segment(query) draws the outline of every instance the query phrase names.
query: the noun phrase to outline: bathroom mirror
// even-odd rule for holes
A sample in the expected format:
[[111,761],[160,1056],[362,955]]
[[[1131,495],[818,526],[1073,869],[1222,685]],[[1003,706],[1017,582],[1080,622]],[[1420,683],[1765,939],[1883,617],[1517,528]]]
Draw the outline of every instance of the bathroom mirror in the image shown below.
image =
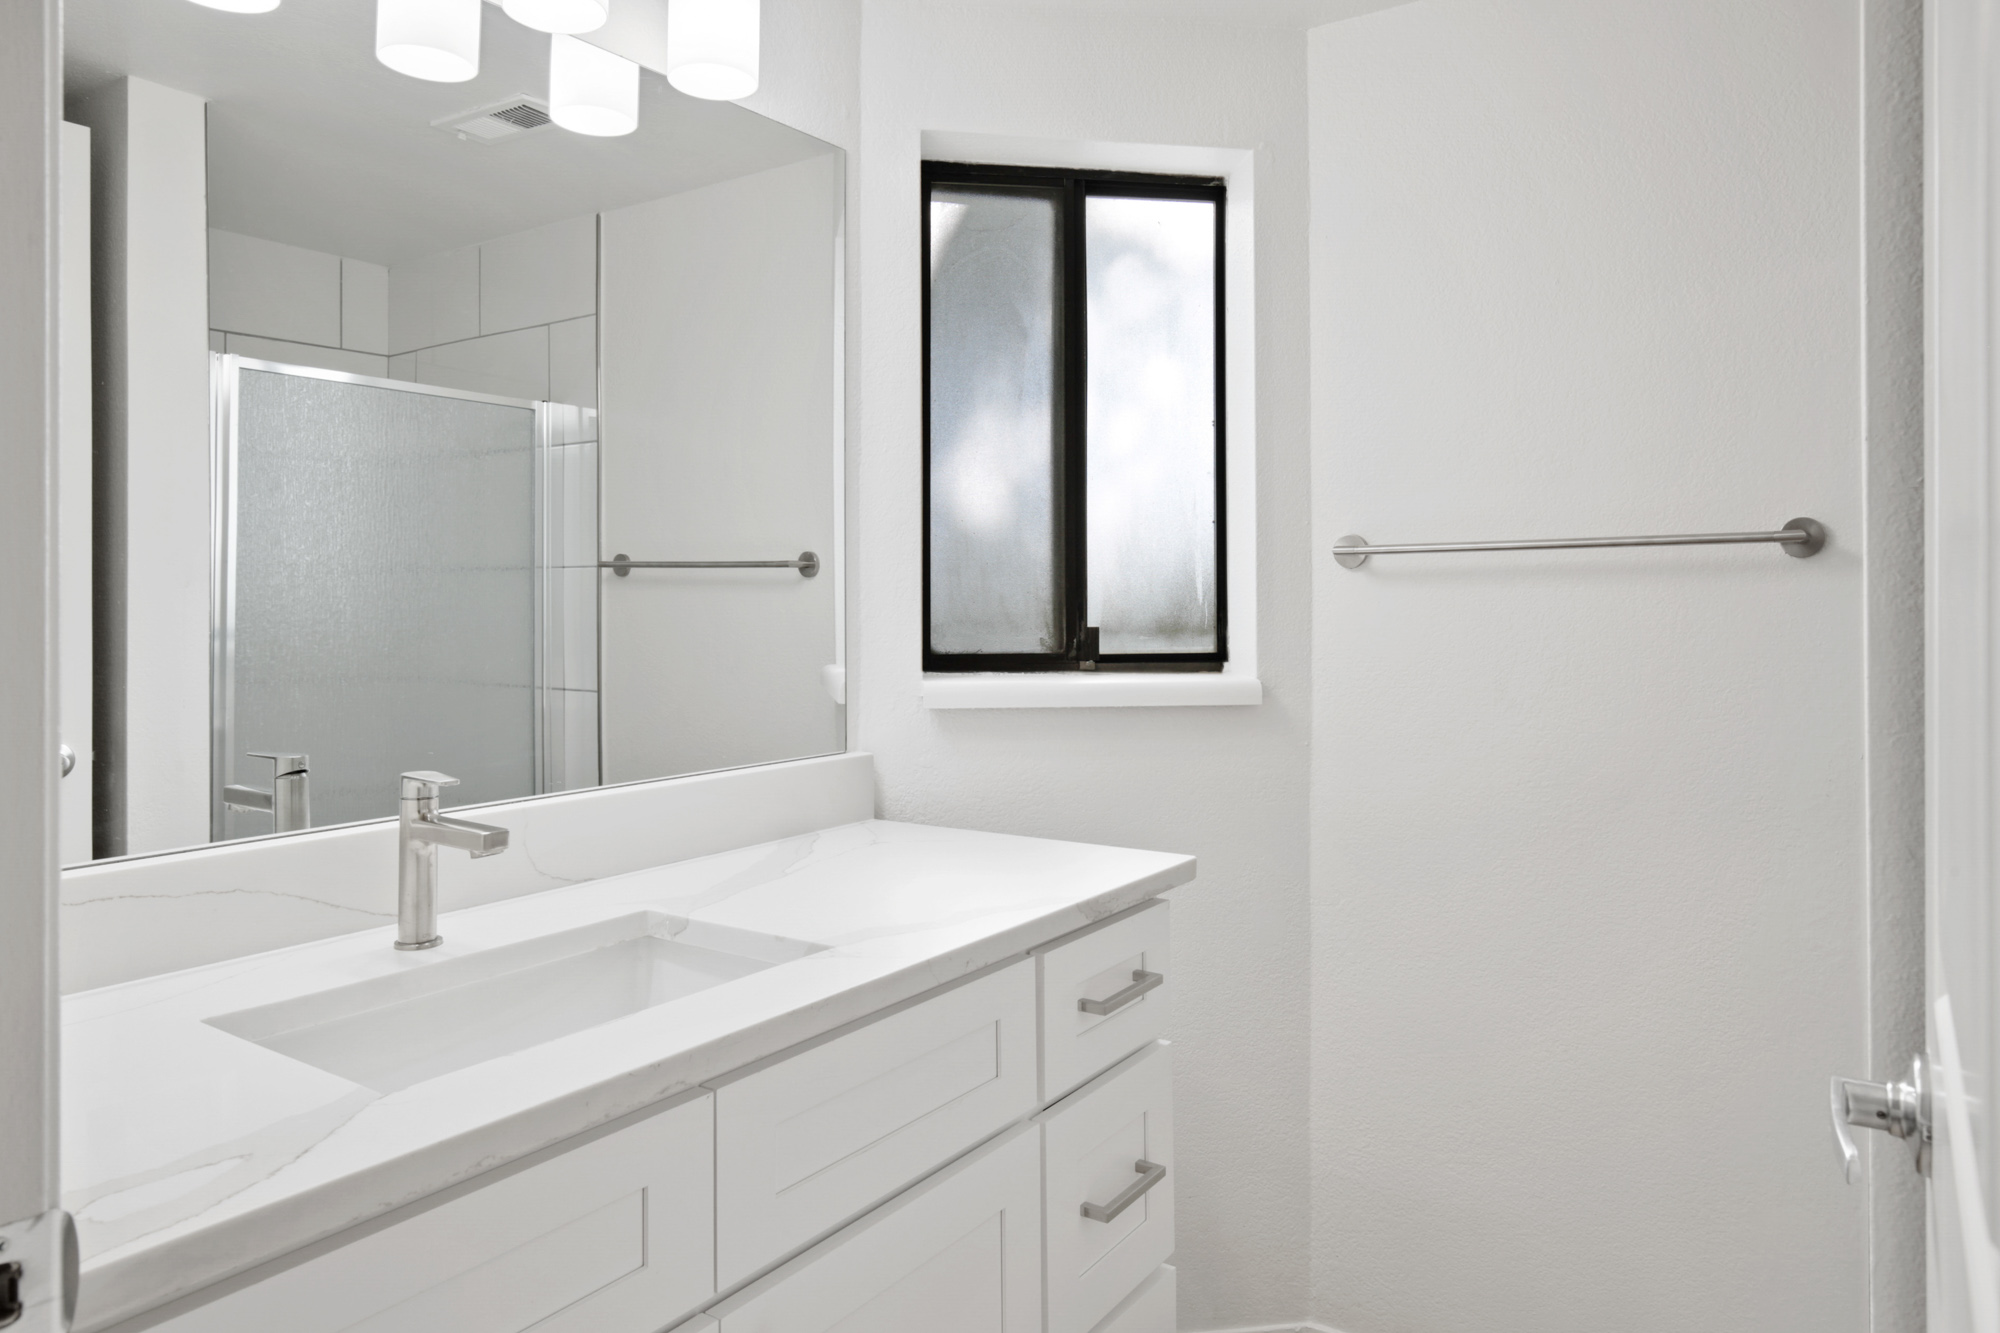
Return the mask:
[[89,201],[70,179],[63,226],[73,261],[65,276],[65,348],[63,378],[90,409],[64,439],[64,485],[90,487],[89,539],[63,552],[64,859],[68,863],[394,816],[399,773],[428,768],[459,778],[446,803],[468,805],[836,752],[845,747],[840,640],[838,314],[844,159],[836,148],[736,105],[687,98],[651,69],[638,70],[637,129],[601,138],[550,122],[551,39],[482,4],[477,77],[449,84],[408,77],[376,59],[376,0],[287,0],[264,13],[229,12],[184,0],[72,0],[65,6],[66,120],[65,178],[88,166]]

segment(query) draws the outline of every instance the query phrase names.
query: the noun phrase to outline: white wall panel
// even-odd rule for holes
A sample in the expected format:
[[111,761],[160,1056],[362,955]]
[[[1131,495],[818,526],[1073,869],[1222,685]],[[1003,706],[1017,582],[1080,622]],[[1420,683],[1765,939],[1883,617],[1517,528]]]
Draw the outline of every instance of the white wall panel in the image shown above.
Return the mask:
[[388,353],[388,270],[386,266],[344,257],[341,261],[341,346],[352,350],[380,354]]
[[414,379],[418,382],[517,399],[538,400],[549,397],[549,371],[548,334],[546,328],[536,327],[422,348],[416,354]]
[[200,98],[138,79],[123,79],[83,100],[78,115],[93,129],[96,232],[93,238],[95,306],[99,644],[99,816],[113,851],[152,851],[204,842],[208,834],[209,500],[208,235],[205,192],[205,107]]
[[480,250],[480,333],[488,334],[592,315],[597,311],[597,218],[588,214],[483,243]]
[[389,273],[388,300],[389,353],[395,354],[443,343],[473,338],[479,336],[479,248],[471,246],[392,266]]
[[588,407],[597,406],[597,361],[596,318],[588,317],[549,325],[549,396],[554,401]]
[[[812,549],[827,563],[832,549],[837,373],[833,352],[840,162],[829,155],[605,214],[602,403],[603,550],[653,560],[789,559]],[[785,570],[656,570],[603,580],[605,778],[614,781],[830,752],[841,746],[840,713],[821,684],[823,667],[836,660],[833,570],[811,580]]]
[[230,333],[224,335],[224,350],[233,354],[290,364],[314,367],[381,378],[388,378],[388,358],[339,348],[289,342]]
[[[1556,1333],[1869,1328],[1865,1192],[1845,1186],[1827,1145],[1826,1076],[1868,1066],[1865,799],[1862,192],[1860,5],[1816,0],[1419,1],[1312,33],[1315,550],[1314,937],[1315,1316],[1332,1326]],[[1327,552],[1343,532],[1381,541],[1769,528],[1797,514],[1826,522],[1832,545],[1809,561],[1764,547],[1385,558],[1347,572]]]
[[[849,444],[855,586],[849,692],[857,744],[876,751],[884,812],[912,820],[1188,852],[1200,857],[1200,882],[1175,896],[1179,1295],[1185,1328],[1292,1327],[1306,1313],[1310,1203],[1307,1084],[1310,966],[1306,844],[1310,602],[1305,71],[1300,31],[1227,22],[1239,6],[1209,5],[1209,23],[1160,12],[1161,5],[938,5],[916,0],[869,0],[863,25],[857,267],[858,411]],[[1250,151],[1255,198],[1238,271],[1254,270],[1251,334],[1231,344],[1245,359],[1231,379],[1230,448],[1256,451],[1257,667],[1265,698],[1260,707],[929,710],[921,705],[921,399],[919,167],[925,130],[1035,139],[1075,160],[1124,165],[1177,144]],[[796,92],[766,76],[779,108]]]
[[224,331],[331,347],[342,346],[342,261],[339,256],[218,229],[208,230],[208,327]]

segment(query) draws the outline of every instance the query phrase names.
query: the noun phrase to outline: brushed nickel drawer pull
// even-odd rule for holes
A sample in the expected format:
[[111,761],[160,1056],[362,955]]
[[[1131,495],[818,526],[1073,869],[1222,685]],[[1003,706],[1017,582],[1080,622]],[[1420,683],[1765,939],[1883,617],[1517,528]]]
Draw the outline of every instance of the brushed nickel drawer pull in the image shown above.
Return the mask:
[[1108,1203],[1102,1205],[1086,1202],[1081,1205],[1081,1213],[1086,1219],[1107,1223],[1115,1219],[1166,1177],[1167,1167],[1140,1159],[1134,1162],[1134,1169],[1141,1177]]
[[1134,1002],[1149,991],[1163,984],[1164,978],[1162,974],[1135,969],[1132,984],[1101,1000],[1084,999],[1078,1000],[1078,1008],[1084,1012],[1099,1016],[1112,1014]]

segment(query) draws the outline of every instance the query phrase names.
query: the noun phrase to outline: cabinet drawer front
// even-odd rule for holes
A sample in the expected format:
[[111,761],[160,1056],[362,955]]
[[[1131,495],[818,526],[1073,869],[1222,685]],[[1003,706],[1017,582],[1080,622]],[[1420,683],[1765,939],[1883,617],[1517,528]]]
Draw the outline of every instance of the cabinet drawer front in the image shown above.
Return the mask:
[[[1174,1176],[1170,1047],[1161,1041],[1134,1055],[1037,1118],[1043,1132],[1046,1215],[1044,1220],[1048,1333],[1088,1333],[1172,1255],[1174,1244]],[[1086,1216],[1086,1204],[1100,1216]]]
[[[1127,1055],[1167,1033],[1172,982],[1169,948],[1169,904],[1157,901],[1143,909],[1039,952],[1042,1006],[1042,1100],[1056,1100]],[[1082,1007],[1087,1002],[1094,1008],[1115,1006],[1112,1013],[1093,1013]]]
[[1092,1333],[1176,1333],[1177,1321],[1176,1269],[1170,1265],[1161,1265],[1095,1329]]
[[727,1288],[869,1208],[1031,1110],[1035,1103],[1034,962],[1026,960],[716,1086],[717,1282]]
[[1024,1125],[942,1171],[813,1248],[711,1311],[720,1321],[720,1333],[1035,1333],[1041,1333],[1038,1149],[1036,1128]]
[[386,1333],[522,1333],[652,1333],[712,1297],[712,1183],[713,1099],[706,1093],[248,1286],[158,1325],[157,1333]]

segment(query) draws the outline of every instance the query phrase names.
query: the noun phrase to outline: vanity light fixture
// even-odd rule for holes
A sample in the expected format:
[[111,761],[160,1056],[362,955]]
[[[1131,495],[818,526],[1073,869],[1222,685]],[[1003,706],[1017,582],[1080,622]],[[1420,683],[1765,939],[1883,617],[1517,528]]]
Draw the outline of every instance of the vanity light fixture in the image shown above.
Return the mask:
[[759,80],[760,0],[667,0],[667,78],[672,86],[690,96],[712,100],[737,100],[756,92]]
[[263,13],[272,11],[278,7],[280,0],[194,0],[194,2],[213,9],[235,13]]
[[608,0],[502,0],[502,9],[510,18],[528,28],[552,34],[578,34],[593,31],[603,26],[608,18]]
[[378,0],[376,46],[377,58],[389,68],[413,77],[438,82],[463,82],[478,76],[479,65],[482,0]]
[[557,34],[551,37],[549,113],[557,125],[578,133],[596,136],[616,136],[632,133],[638,124],[640,73],[638,64],[573,36]]

